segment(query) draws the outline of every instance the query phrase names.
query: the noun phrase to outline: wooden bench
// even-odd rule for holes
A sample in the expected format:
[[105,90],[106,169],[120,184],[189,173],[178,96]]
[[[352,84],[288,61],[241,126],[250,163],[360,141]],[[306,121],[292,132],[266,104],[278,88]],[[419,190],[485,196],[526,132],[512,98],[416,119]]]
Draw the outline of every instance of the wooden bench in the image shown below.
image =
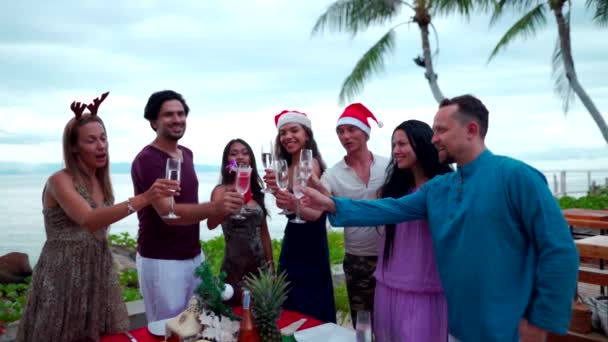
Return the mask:
[[595,236],[589,237],[581,239],[575,241],[579,254],[582,257],[602,259],[608,260],[608,236],[597,235]]
[[585,219],[567,218],[566,216],[566,220],[568,224],[571,228],[582,228],[597,229],[601,231],[604,230],[608,230],[608,221],[593,220]]
[[[608,259],[608,236],[598,235],[574,241],[581,258],[604,259]],[[601,269],[583,266],[579,266],[578,282],[604,286],[608,286],[608,271]],[[608,337],[595,333],[585,334],[569,331],[567,335],[561,336],[553,334],[549,334],[547,341],[550,342],[595,342],[599,341],[608,342]]]
[[603,269],[603,261],[608,259],[608,236],[600,235],[589,237],[577,240],[575,242],[579,255],[581,259],[600,259],[600,269],[581,266],[579,269],[579,282],[603,286],[608,286],[608,271]]
[[[598,235],[595,232],[599,231],[599,235],[608,235],[608,221],[590,220],[582,219],[566,218],[567,223],[570,229],[571,234],[574,239],[578,239]],[[586,230],[581,232],[581,229]]]
[[578,280],[579,282],[596,285],[603,286],[608,286],[608,270],[599,269],[588,267],[582,266],[579,267]]

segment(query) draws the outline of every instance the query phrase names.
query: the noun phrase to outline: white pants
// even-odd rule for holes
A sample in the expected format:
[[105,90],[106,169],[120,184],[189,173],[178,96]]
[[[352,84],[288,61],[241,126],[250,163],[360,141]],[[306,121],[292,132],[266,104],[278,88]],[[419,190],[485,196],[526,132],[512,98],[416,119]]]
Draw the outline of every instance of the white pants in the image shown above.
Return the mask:
[[136,256],[136,263],[140,287],[140,291],[144,299],[147,321],[151,322],[174,317],[181,313],[187,308],[189,301],[200,281],[194,274],[195,270],[201,263],[204,259],[203,253],[194,258],[185,260],[175,260],[155,259],[143,257],[138,253]]

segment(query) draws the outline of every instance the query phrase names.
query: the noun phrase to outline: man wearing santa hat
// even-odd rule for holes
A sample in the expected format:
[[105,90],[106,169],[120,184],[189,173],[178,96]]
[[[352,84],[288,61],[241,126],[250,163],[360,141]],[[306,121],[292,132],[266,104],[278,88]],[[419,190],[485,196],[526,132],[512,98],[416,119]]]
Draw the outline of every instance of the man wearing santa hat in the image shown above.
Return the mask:
[[[377,198],[377,192],[384,182],[385,171],[389,162],[387,158],[374,154],[368,149],[367,142],[370,136],[371,130],[368,117],[377,122],[378,126],[382,128],[382,123],[377,120],[370,110],[360,103],[354,103],[346,107],[337,122],[336,131],[340,142],[346,151],[344,158],[324,173],[321,180],[323,184],[334,196],[347,197],[353,199],[372,199]],[[345,255],[343,265],[345,276],[353,326],[356,326],[357,311],[366,311],[373,312],[373,306],[375,283],[374,272],[376,268],[378,249],[378,240],[381,236],[381,227],[372,226],[356,229],[344,229]]]

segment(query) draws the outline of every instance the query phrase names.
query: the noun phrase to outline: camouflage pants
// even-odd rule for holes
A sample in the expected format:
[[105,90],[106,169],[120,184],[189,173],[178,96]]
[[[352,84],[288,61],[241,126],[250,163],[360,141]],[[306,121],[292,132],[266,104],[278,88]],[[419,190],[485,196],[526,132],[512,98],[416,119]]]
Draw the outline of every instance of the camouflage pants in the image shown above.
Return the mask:
[[376,268],[377,256],[358,256],[346,253],[344,258],[343,265],[350,308],[353,327],[356,327],[356,319],[357,311],[365,310],[370,312],[370,316],[373,312],[374,294],[376,281],[373,275]]

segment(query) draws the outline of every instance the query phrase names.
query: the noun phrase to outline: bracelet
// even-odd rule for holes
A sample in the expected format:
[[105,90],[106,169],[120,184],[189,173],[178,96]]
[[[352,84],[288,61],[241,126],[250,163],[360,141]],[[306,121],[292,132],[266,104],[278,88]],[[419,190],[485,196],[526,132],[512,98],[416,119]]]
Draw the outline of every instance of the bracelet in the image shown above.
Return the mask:
[[131,203],[131,198],[130,198],[126,200],[128,210],[127,215],[129,215],[137,211],[133,206]]

